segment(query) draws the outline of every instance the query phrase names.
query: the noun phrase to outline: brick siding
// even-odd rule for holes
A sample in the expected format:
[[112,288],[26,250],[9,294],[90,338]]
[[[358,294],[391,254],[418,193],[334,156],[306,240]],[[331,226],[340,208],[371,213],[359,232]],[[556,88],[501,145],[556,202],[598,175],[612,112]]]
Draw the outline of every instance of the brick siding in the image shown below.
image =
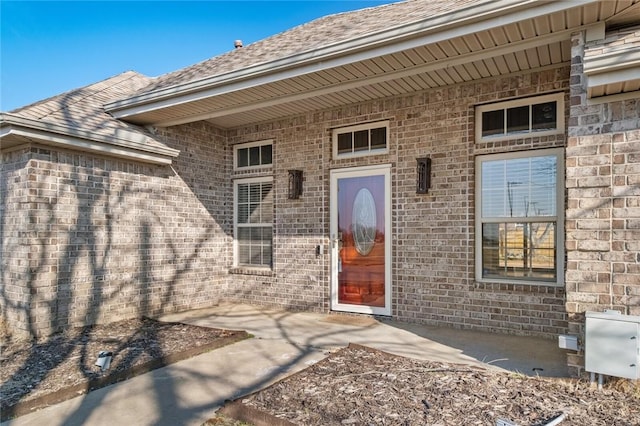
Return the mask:
[[[317,244],[329,245],[329,170],[338,168],[391,163],[392,185],[393,285],[392,305],[393,316],[399,320],[517,334],[552,337],[567,330],[564,287],[538,285],[476,283],[474,279],[474,157],[483,154],[565,146],[565,136],[527,138],[491,143],[474,143],[474,104],[551,92],[565,92],[568,107],[569,67],[557,67],[548,69],[357,104],[272,122],[229,130],[229,145],[267,139],[274,139],[274,161],[272,174],[275,184],[274,268],[272,274],[254,276],[246,272],[229,275],[229,298],[305,310],[329,310],[329,251],[323,256],[315,256]],[[390,120],[389,154],[345,159],[332,159],[331,129],[378,120]],[[432,187],[427,195],[416,195],[416,157],[432,157]],[[300,200],[287,200],[287,169],[304,170],[304,192]]]
[[[589,311],[617,310],[627,314],[640,316],[640,98],[598,103],[588,103],[586,92],[586,80],[582,73],[585,50],[584,33],[577,33],[572,36],[571,97],[571,113],[566,161],[567,166],[566,181],[568,204],[566,216],[566,234],[567,267],[566,278],[567,302],[566,310],[569,316],[569,332],[584,339],[584,312]],[[584,359],[582,353],[569,353],[569,364],[575,374],[583,371]],[[587,44],[591,54],[597,54],[601,42]]]
[[[565,146],[565,136],[525,138],[482,144],[474,141],[474,105],[549,92],[564,92],[569,106],[569,66],[561,66],[367,102],[229,130],[219,130],[203,122],[157,130],[157,137],[182,152],[172,166],[153,166],[35,147],[3,156],[3,181],[8,182],[7,211],[20,200],[40,204],[28,209],[35,217],[13,213],[4,215],[3,279],[16,284],[8,286],[3,314],[27,331],[44,333],[71,325],[114,320],[125,317],[210,306],[221,300],[247,301],[299,310],[328,311],[330,278],[329,231],[329,182],[331,169],[390,163],[392,184],[393,280],[392,306],[394,318],[405,321],[516,334],[552,337],[567,330],[565,288],[554,286],[474,282],[475,155]],[[274,177],[274,270],[260,274],[232,266],[233,178],[266,175]],[[390,120],[389,154],[347,159],[332,159],[331,129],[375,120]],[[232,170],[233,144],[274,139],[273,168],[241,174]],[[415,194],[416,157],[432,158],[432,186],[427,195]],[[288,169],[304,170],[304,190],[300,200],[287,199]],[[317,245],[324,245],[324,254],[316,255]],[[31,256],[31,266],[23,262]]]
[[16,335],[43,335],[72,326],[114,321],[125,318],[209,306],[214,302],[224,284],[230,259],[229,187],[225,144],[219,142],[219,131],[199,123],[166,131],[166,141],[180,145],[182,153],[172,167],[139,164],[84,154],[34,146],[21,150],[2,154],[2,282],[2,315]]

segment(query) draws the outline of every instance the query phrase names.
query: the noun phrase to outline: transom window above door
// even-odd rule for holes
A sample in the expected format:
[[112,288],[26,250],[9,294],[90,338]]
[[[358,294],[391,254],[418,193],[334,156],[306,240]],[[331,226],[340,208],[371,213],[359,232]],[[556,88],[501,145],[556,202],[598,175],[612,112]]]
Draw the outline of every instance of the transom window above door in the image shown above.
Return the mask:
[[234,146],[234,169],[239,170],[259,167],[270,166],[272,165],[272,152],[273,140],[266,140],[241,144]]
[[370,123],[334,129],[332,134],[333,148],[333,154],[334,158],[365,156],[368,155],[383,154],[388,152],[389,128],[389,121],[382,121],[380,122]]
[[563,93],[548,95],[538,96],[478,106],[476,110],[476,141],[481,142],[527,136],[541,136],[564,133],[564,110]]

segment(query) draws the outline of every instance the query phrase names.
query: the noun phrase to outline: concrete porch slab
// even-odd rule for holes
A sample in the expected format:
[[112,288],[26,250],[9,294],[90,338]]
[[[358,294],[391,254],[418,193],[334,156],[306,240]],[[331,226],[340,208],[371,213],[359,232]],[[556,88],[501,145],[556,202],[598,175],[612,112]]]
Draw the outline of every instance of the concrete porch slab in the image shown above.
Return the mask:
[[206,309],[166,315],[161,320],[184,322],[204,326],[227,329],[242,329],[261,339],[284,340],[301,348],[310,347],[327,350],[346,346],[350,343],[357,343],[399,355],[428,360],[472,364],[518,372],[524,374],[551,377],[568,377],[565,351],[558,348],[557,341],[536,337],[525,337],[404,323],[392,320],[376,320],[371,317],[299,312],[293,312],[245,304],[233,304],[229,303]]
[[50,425],[81,425],[110,426],[114,424],[147,425],[200,425],[227,401],[259,390],[326,357],[330,351],[356,343],[395,354],[419,359],[476,365],[519,372],[524,374],[561,377],[567,375],[565,356],[554,341],[537,338],[509,336],[407,324],[394,321],[332,314],[298,313],[243,304],[222,304],[213,308],[165,315],[158,319],[232,330],[245,330],[255,337],[200,355],[6,422],[1,426]]

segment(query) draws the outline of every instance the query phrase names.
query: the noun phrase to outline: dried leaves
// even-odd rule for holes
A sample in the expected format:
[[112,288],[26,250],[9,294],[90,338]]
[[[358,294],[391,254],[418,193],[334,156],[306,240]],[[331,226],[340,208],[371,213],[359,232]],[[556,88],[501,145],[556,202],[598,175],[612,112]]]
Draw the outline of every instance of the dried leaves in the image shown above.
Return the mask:
[[[183,351],[188,348],[197,347],[227,336],[230,332],[222,330],[193,326],[177,323],[164,323],[147,318],[128,320],[82,328],[76,328],[40,341],[28,342],[14,342],[0,348],[0,390],[1,398],[0,411],[17,403],[55,392],[105,375],[123,371],[142,364]],[[114,355],[110,369],[104,373],[95,364],[98,353],[103,350],[112,351]]]
[[567,415],[562,425],[640,425],[640,397],[612,390],[598,391],[590,388],[586,382],[529,377],[520,374],[491,372],[472,367],[439,363],[429,363],[390,355],[366,348],[352,346],[340,351],[319,363],[245,399],[244,403],[300,425],[495,425],[498,419],[508,419],[518,425],[543,425],[564,411]]

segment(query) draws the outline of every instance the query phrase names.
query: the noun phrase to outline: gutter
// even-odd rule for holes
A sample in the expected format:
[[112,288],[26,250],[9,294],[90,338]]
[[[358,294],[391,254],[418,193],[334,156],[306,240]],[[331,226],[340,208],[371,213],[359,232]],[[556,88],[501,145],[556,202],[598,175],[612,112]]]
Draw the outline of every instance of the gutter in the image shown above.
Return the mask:
[[[638,91],[603,94],[598,96],[593,96],[593,93],[596,88],[606,87],[610,85],[618,85],[628,82],[636,81],[640,79],[640,46],[635,46],[621,47],[615,50],[604,53],[598,53],[597,55],[585,56],[583,60],[584,64],[583,71],[586,77],[587,89],[587,94],[589,99],[595,99],[604,98],[611,99],[611,96],[619,96],[623,94],[627,96]],[[596,46],[594,50],[598,50]]]
[[590,75],[636,67],[640,67],[640,45],[632,47],[623,48],[605,53],[600,53],[596,55],[584,57],[584,73]]
[[113,134],[100,134],[68,126],[40,121],[6,113],[0,113],[0,141],[19,141],[26,139],[48,145],[100,154],[156,164],[168,165],[172,163],[172,159],[178,156],[181,151],[164,146],[152,145],[148,143],[150,138],[142,134],[128,130],[113,128]]
[[246,67],[233,71],[148,92],[129,98],[107,103],[104,108],[117,118],[124,118],[156,110],[273,82],[340,66],[476,32],[503,25],[506,18],[510,21],[517,21],[598,2],[600,0],[576,0],[569,2],[554,1],[546,2],[535,0],[500,0],[477,3],[468,7],[426,19],[314,49],[271,61]]

